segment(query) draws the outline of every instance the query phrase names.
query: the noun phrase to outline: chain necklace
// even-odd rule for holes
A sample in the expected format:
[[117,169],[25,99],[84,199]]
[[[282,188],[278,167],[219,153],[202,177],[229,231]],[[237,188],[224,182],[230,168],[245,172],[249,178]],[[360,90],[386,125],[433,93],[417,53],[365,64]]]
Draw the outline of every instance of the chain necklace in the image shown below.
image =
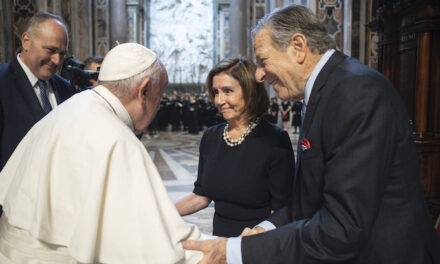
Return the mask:
[[224,129],[223,134],[223,138],[226,144],[230,147],[234,147],[241,144],[245,139],[245,137],[249,135],[252,131],[258,124],[260,121],[262,119],[258,117],[256,118],[250,122],[245,131],[239,138],[235,139],[231,139],[229,135],[228,129],[229,127],[229,123],[227,123]]

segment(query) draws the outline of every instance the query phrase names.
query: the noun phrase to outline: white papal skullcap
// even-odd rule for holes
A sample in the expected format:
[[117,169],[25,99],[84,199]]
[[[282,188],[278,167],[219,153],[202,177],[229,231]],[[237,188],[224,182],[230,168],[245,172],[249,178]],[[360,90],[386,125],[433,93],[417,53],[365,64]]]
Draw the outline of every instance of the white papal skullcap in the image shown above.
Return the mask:
[[145,70],[154,63],[157,57],[155,53],[149,49],[137,43],[125,43],[116,46],[107,53],[100,68],[100,72],[98,78],[101,81],[113,81],[126,79],[135,75]]

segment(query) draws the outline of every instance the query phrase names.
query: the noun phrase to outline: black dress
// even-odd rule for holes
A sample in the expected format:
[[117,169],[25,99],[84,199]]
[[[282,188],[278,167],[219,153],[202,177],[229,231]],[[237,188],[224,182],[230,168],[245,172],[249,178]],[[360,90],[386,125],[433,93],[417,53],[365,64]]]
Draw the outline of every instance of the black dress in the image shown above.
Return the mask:
[[288,111],[286,110],[290,107],[290,102],[282,102],[281,107],[283,111],[287,111],[286,113],[287,114],[282,114],[282,120],[283,122],[288,121],[289,121],[290,117],[290,111]]
[[292,126],[297,127],[301,126],[301,118],[302,106],[302,102],[300,101],[296,101],[298,102],[294,102],[292,106],[292,110],[291,110],[293,114],[292,119]]
[[256,128],[246,137],[243,143],[235,147],[228,147],[224,141],[222,133],[226,123],[213,126],[206,130],[201,140],[198,177],[195,183],[194,193],[201,196],[207,196],[215,202],[215,212],[213,222],[213,235],[229,237],[239,235],[245,227],[253,227],[269,216],[271,210],[276,210],[285,205],[291,195],[294,173],[294,156],[290,139],[286,132],[262,119]]
[[270,119],[269,119],[273,124],[277,124],[278,117],[279,107],[278,103],[272,103],[270,106]]
[[199,124],[198,117],[197,104],[195,101],[191,101],[189,105],[189,113],[188,118],[189,116],[188,123],[188,133],[197,135],[199,132]]

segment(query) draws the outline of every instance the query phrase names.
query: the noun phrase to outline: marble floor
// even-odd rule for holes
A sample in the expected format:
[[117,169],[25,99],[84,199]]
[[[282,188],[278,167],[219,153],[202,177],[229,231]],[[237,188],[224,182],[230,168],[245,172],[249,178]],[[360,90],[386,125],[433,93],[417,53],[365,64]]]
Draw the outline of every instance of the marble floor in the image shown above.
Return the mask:
[[[193,184],[197,176],[197,172],[199,152],[198,148],[202,136],[202,132],[197,135],[191,135],[186,132],[160,132],[154,137],[143,136],[142,140],[150,155],[157,167],[172,201],[176,201],[192,192],[193,188]],[[197,225],[201,231],[208,234],[212,234],[212,219],[214,211],[214,206],[212,202],[208,207],[192,215],[183,217],[185,221]],[[295,153],[297,144],[298,134],[289,133]]]

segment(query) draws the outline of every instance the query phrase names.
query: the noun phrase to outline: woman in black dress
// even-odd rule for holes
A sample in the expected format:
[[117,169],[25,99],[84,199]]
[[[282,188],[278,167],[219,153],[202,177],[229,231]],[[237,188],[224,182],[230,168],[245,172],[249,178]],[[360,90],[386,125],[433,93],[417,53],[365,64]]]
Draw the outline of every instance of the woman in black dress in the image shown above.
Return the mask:
[[297,101],[293,103],[292,108],[292,125],[294,128],[294,133],[298,133],[299,132],[299,128],[301,125],[301,117],[302,107],[302,103],[301,101]]
[[291,106],[289,101],[282,101],[281,106],[281,115],[283,123],[283,126],[284,130],[288,132],[289,130],[289,124],[288,124],[290,117]]
[[278,120],[278,118],[279,106],[277,102],[277,97],[273,97],[271,100],[272,102],[270,106],[269,113],[270,111],[270,122],[271,122],[276,125]]
[[213,234],[219,236],[239,236],[245,227],[253,227],[265,219],[273,212],[285,205],[291,194],[294,171],[294,156],[288,133],[259,117],[266,112],[269,106],[268,97],[264,84],[256,82],[255,75],[256,65],[248,60],[235,58],[221,61],[210,72],[207,79],[207,88],[211,99],[227,122],[208,128],[203,135],[200,146],[200,153],[198,175],[193,193],[176,202],[176,207],[181,215],[191,214],[208,206],[212,199],[215,203],[215,212],[213,222]]

